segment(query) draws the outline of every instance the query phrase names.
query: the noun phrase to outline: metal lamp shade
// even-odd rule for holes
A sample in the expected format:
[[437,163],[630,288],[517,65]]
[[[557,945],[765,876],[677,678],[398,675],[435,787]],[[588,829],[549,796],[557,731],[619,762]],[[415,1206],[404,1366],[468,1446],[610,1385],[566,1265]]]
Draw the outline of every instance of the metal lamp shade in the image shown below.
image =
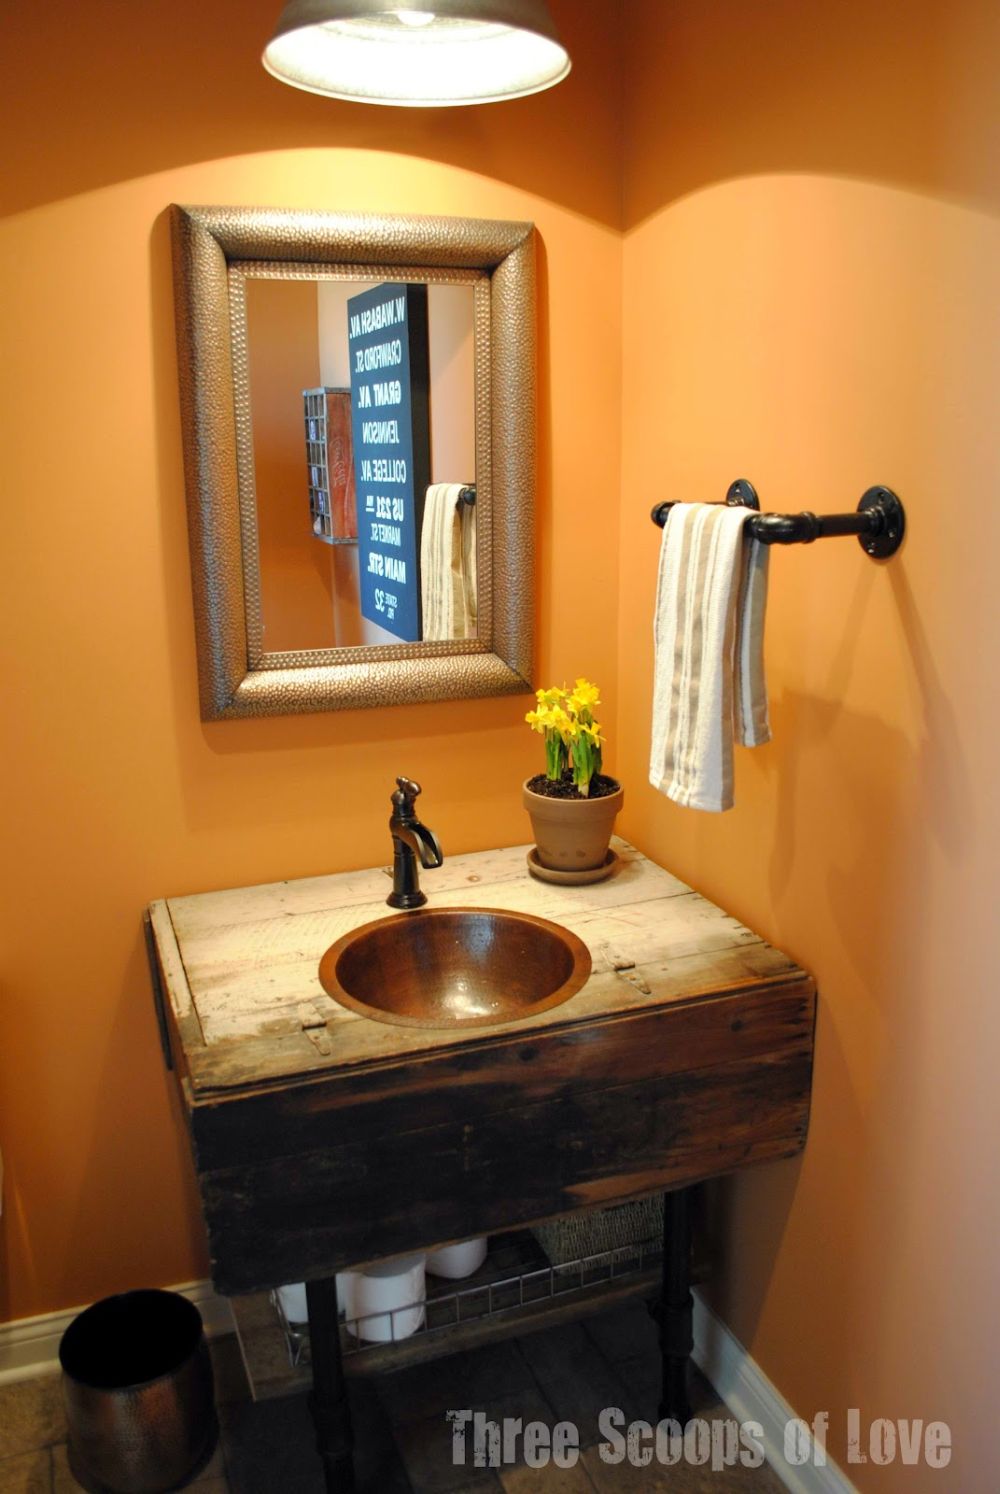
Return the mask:
[[377,104],[428,107],[494,102],[538,92],[561,81],[570,71],[570,59],[559,41],[546,0],[288,0],[262,58],[265,68],[280,80],[304,90],[332,97]]

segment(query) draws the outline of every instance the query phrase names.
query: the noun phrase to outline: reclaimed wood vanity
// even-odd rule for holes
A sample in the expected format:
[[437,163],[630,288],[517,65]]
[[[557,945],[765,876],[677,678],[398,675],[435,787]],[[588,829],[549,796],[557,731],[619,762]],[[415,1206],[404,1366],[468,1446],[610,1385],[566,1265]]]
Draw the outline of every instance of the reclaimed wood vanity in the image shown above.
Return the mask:
[[[503,1026],[448,1029],[391,1025],[359,1016],[330,999],[319,982],[319,958],[341,935],[386,915],[387,867],[171,899],[152,904],[147,925],[165,1056],[175,1073],[196,1163],[216,1289],[234,1298],[305,1279],[309,1302],[314,1414],[329,1490],[351,1490],[351,1444],[333,1273],[343,1268],[659,1192],[666,1194],[662,1280],[663,1414],[684,1416],[689,1333],[687,1188],[695,1182],[796,1153],[804,1146],[809,1108],[815,1013],[814,983],[801,968],[620,839],[615,875],[590,887],[554,886],[531,879],[522,847],[453,857],[423,879],[431,908],[488,908],[530,913],[559,923],[586,943],[593,964],[587,983],[564,1004]],[[567,1305],[549,1301],[512,1310],[463,1343],[550,1322]],[[406,1343],[407,1355],[449,1351],[455,1340],[426,1333]],[[600,1302],[624,1291],[612,1280],[586,1299]]]

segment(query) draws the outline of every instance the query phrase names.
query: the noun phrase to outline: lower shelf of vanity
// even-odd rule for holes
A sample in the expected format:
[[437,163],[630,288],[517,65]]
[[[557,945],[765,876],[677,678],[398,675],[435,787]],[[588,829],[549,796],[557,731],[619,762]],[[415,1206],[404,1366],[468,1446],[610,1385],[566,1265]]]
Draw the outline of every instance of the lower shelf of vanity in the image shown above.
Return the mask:
[[[344,1372],[351,1377],[376,1375],[475,1348],[503,1339],[596,1314],[634,1296],[653,1296],[660,1284],[662,1252],[661,1241],[623,1246],[553,1266],[530,1231],[524,1230],[493,1237],[485,1263],[475,1274],[457,1283],[428,1276],[425,1323],[416,1333],[395,1343],[368,1343],[357,1339],[343,1322],[340,1328]],[[255,1401],[276,1398],[307,1389],[311,1381],[308,1335],[283,1321],[275,1293],[263,1292],[230,1299],[249,1382]],[[694,1280],[705,1278],[696,1258]]]

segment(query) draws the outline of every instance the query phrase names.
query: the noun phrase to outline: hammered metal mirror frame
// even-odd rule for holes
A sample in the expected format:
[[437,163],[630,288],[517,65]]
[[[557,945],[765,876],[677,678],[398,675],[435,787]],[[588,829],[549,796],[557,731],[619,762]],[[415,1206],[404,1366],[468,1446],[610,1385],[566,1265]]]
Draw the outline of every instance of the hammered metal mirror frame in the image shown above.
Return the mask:
[[[535,296],[534,231],[531,223],[433,217],[377,216],[173,205],[171,209],[178,358],[202,720],[359,708],[521,692],[531,688],[535,387]],[[262,647],[257,531],[246,357],[245,280],[249,273],[285,278],[377,278],[389,268],[401,279],[473,283],[474,296],[479,632],[477,639],[267,654]]]

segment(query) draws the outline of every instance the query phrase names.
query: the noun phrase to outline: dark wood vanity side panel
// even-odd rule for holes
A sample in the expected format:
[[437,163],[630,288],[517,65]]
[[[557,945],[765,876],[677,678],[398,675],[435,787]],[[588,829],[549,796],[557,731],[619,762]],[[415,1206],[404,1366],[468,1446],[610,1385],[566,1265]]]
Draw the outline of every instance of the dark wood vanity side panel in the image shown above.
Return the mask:
[[[437,1243],[534,1222],[576,1209],[681,1186],[756,1163],[794,1155],[804,1144],[808,1119],[813,1043],[813,998],[801,985],[782,994],[789,1004],[787,1031],[771,1050],[651,1073],[649,1025],[634,1021],[632,1055],[615,1048],[615,1066],[597,1083],[587,1069],[552,1081],[547,1094],[506,1084],[506,1105],[498,1113],[490,1086],[468,1085],[445,1094],[450,1114],[410,1106],[409,1123],[385,1130],[365,1122],[363,1103],[336,1110],[338,1140],[322,1125],[297,1154],[255,1154],[251,1145],[224,1167],[203,1168],[202,1155],[210,1149],[202,1106],[195,1106],[200,1178],[216,1286],[225,1293],[242,1293]],[[742,998],[749,1005],[777,994],[764,990]],[[683,1007],[646,1015],[676,1020]]]

